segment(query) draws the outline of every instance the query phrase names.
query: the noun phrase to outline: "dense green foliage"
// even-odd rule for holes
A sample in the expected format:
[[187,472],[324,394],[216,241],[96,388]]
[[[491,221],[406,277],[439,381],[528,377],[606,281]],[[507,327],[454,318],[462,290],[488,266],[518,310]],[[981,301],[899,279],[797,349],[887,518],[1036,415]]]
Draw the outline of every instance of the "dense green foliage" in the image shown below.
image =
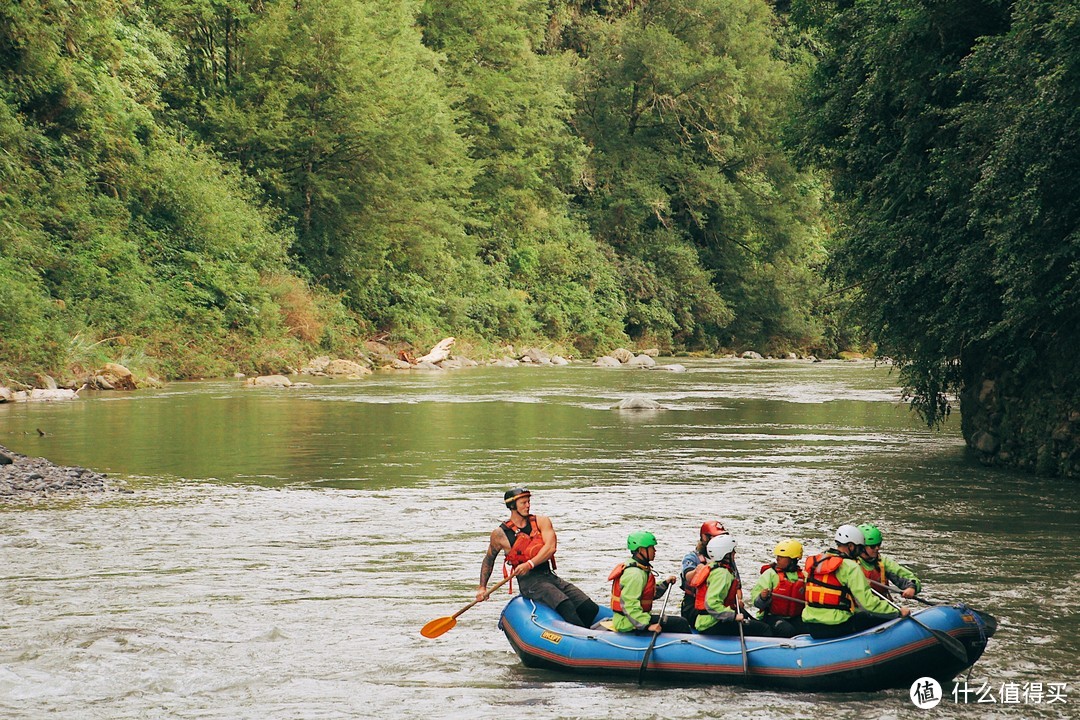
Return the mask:
[[295,351],[267,278],[285,272],[290,235],[274,228],[273,217],[237,173],[198,147],[189,145],[154,117],[160,101],[157,90],[172,50],[170,39],[135,8],[103,3],[79,9],[60,1],[39,3],[4,2],[0,20],[0,54],[3,70],[0,97],[0,137],[4,151],[0,177],[0,319],[0,366],[60,371],[97,363],[109,357],[140,365],[146,354],[156,357],[161,370],[172,375],[225,371],[219,358],[230,345],[246,346],[250,363],[285,357]]
[[[796,14],[814,27],[826,50],[805,97],[805,147],[831,171],[842,218],[842,248],[834,260],[845,282],[859,285],[862,315],[882,350],[900,360],[915,403],[932,425],[944,416],[948,392],[989,379],[1000,379],[998,391],[1014,394],[1005,419],[994,415],[1006,435],[1026,437],[1014,451],[1030,454],[1045,452],[1047,438],[1061,439],[1080,395],[1080,374],[1073,358],[1080,349],[1080,230],[1080,6],[1043,0],[1021,3],[992,0],[808,1],[794,5]],[[1059,456],[1067,461],[1076,448],[1064,448]]]
[[821,247],[817,233],[817,188],[811,177],[794,172],[778,142],[797,67],[782,59],[779,25],[767,5],[757,0],[660,0],[626,4],[627,10],[583,19],[577,40],[587,61],[576,123],[592,150],[589,182],[580,194],[594,233],[617,252],[628,300],[627,325],[632,334],[700,345],[735,342],[740,339],[808,344],[821,334],[808,312],[816,281],[810,270]]
[[317,349],[346,348],[360,334],[388,333],[421,343],[452,332],[486,342],[549,340],[587,351],[632,340],[670,347],[711,348],[749,343],[771,351],[821,344],[823,326],[812,310],[824,287],[817,275],[825,244],[817,180],[791,166],[779,136],[806,59],[764,0],[658,0],[618,3],[469,0],[453,3],[402,0],[167,0],[150,4],[131,0],[0,0],[0,370],[10,374],[78,369],[112,358],[177,376],[282,367]]

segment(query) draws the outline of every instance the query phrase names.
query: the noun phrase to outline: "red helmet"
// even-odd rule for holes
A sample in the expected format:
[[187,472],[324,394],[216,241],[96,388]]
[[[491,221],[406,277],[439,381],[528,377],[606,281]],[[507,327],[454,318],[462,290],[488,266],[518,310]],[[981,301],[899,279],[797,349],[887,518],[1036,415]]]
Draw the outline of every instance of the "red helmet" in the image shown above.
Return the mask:
[[701,535],[709,538],[729,534],[719,521],[707,521],[701,526],[700,533]]

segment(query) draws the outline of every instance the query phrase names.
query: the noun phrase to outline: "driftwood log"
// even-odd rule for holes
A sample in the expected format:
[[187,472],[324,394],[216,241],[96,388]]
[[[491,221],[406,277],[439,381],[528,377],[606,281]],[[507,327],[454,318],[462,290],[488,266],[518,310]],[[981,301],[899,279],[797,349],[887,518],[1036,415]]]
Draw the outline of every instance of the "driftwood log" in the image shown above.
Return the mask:
[[455,341],[455,337],[447,337],[439,342],[428,354],[416,359],[415,363],[418,364],[426,362],[436,364],[446,359],[450,356],[450,349],[453,345]]

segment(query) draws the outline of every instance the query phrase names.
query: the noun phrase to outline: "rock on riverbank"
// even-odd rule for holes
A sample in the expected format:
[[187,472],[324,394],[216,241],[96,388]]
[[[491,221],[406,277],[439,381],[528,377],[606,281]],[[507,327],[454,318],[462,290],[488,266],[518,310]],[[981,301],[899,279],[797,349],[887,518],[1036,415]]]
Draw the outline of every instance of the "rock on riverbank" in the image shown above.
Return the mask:
[[0,503],[30,500],[35,501],[50,497],[106,492],[131,492],[108,480],[107,475],[83,468],[57,465],[44,458],[32,458],[11,451],[0,445]]

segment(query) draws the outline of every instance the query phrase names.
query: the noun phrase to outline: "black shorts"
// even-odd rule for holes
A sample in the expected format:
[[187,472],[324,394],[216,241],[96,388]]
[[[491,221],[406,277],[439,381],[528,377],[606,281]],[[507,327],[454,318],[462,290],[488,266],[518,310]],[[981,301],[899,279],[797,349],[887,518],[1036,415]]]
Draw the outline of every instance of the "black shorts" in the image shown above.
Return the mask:
[[566,600],[570,600],[576,608],[584,602],[591,601],[588,595],[571,583],[550,572],[543,572],[533,571],[517,578],[520,593],[523,597],[543,603],[552,608],[557,608],[559,604]]

